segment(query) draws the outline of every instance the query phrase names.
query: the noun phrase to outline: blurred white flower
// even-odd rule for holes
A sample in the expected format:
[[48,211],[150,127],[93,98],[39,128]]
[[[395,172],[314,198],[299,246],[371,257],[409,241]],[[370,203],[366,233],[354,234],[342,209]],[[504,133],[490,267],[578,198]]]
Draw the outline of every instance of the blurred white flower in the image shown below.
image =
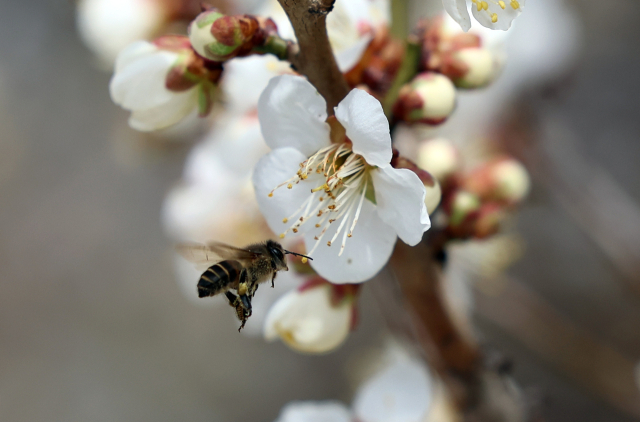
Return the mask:
[[349,409],[341,403],[336,401],[331,401],[317,402],[308,401],[304,402],[292,402],[287,404],[282,410],[276,422],[350,422],[352,421]]
[[164,36],[153,42],[139,41],[131,44],[119,53],[116,62],[115,71],[110,83],[110,92],[112,101],[131,112],[129,124],[132,128],[143,131],[152,131],[173,125],[197,109],[201,117],[207,115],[212,107],[215,84],[221,73],[219,69],[210,70],[205,67],[202,59],[196,56],[190,46],[188,38],[180,36]]
[[77,5],[76,22],[81,39],[97,56],[101,63],[106,67],[112,67],[119,52],[132,42],[152,38],[158,30],[166,21],[169,13],[162,1],[156,0],[80,0]]
[[433,382],[426,368],[422,363],[407,356],[398,355],[392,364],[375,375],[358,390],[353,405],[353,411],[357,420],[363,422],[423,422],[429,411],[431,405],[433,392]]
[[[266,339],[272,341],[279,338],[294,350],[306,353],[325,353],[333,350],[340,346],[346,339],[354,322],[355,308],[355,289],[351,286],[345,285],[335,286],[325,282],[315,283],[313,281],[282,296],[273,306],[268,313],[264,327],[264,335]],[[344,291],[346,287],[351,287],[348,291]]]
[[[497,0],[471,0],[471,8],[474,18],[484,27],[496,30],[501,30],[505,31],[509,29],[513,20],[520,15],[525,5],[525,0]],[[448,14],[459,24],[466,33],[471,27],[471,23],[468,11],[468,5],[467,0],[443,0],[443,5]]]
[[[253,178],[259,206],[270,227],[283,238],[288,232],[303,233],[308,254],[313,256],[312,266],[323,278],[336,283],[362,282],[372,277],[387,263],[398,235],[409,246],[418,243],[430,225],[425,203],[425,186],[412,170],[392,168],[390,164],[392,156],[388,122],[378,101],[362,90],[355,89],[335,108],[336,118],[327,123],[326,103],[311,84],[301,77],[283,75],[271,80],[259,101],[259,117],[264,138],[273,151],[258,162]],[[330,247],[336,240],[340,240],[340,247]]]

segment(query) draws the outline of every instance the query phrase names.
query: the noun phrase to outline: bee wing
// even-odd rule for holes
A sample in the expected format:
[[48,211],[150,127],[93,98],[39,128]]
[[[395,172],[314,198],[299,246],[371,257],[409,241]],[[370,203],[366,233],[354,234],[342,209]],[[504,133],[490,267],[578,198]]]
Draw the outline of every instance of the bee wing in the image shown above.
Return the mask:
[[183,243],[175,247],[182,257],[196,265],[198,269],[205,269],[218,262],[225,260],[251,260],[256,258],[261,254],[238,248],[219,242],[215,242],[207,245]]

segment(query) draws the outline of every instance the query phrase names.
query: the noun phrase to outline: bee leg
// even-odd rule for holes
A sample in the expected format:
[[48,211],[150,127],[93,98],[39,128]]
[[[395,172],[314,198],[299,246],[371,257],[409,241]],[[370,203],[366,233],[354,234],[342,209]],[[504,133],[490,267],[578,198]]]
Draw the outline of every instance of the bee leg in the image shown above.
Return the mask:
[[252,312],[252,308],[251,304],[250,299],[247,295],[240,295],[239,297],[243,307],[248,315],[247,316],[247,317],[251,316]]
[[252,299],[254,297],[257,290],[259,286],[257,283],[255,284],[254,284],[251,290],[251,295]]
[[276,277],[277,273],[277,271],[274,271],[272,275],[271,283],[271,287],[274,288],[274,281]]
[[236,307],[238,298],[236,295],[228,291],[226,292],[225,293],[225,297],[226,296],[229,302],[229,303],[232,307]]

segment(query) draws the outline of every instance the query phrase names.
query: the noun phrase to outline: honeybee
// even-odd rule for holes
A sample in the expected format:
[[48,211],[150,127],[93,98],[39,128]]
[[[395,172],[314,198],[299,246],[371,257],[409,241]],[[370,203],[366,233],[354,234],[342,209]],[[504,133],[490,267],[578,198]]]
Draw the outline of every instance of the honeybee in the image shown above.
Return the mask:
[[[251,301],[257,290],[259,284],[271,279],[271,286],[274,287],[274,281],[277,274],[280,270],[289,271],[284,255],[289,254],[303,257],[303,260],[312,258],[293,252],[285,250],[279,243],[269,239],[266,242],[248,245],[244,248],[239,248],[218,242],[211,243],[207,245],[195,244],[182,244],[177,246],[178,252],[186,259],[199,265],[204,265],[208,267],[201,276],[197,284],[198,296],[201,298],[224,293],[231,306],[235,308],[237,317],[241,322],[240,331],[245,325],[252,312]],[[235,290],[236,294],[229,290]]]

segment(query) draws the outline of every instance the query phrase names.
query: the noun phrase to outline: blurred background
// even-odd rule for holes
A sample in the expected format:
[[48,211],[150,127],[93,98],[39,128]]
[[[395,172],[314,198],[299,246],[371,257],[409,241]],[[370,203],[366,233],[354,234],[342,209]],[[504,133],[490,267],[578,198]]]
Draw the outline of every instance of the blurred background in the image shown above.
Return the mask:
[[[127,113],[111,103],[107,89],[111,73],[102,70],[76,33],[74,3],[58,0],[23,2],[0,0],[0,240],[0,421],[272,421],[288,401],[336,399],[349,403],[365,365],[383,345],[386,327],[371,289],[363,289],[360,326],[341,349],[324,357],[302,356],[277,343],[239,335],[228,306],[197,305],[185,298],[175,280],[171,242],[164,235],[159,215],[165,194],[180,178],[185,157],[193,143],[151,138],[127,127]],[[513,374],[547,421],[640,421],[640,392],[633,371],[640,358],[640,181],[640,3],[634,0],[573,1],[567,3],[580,29],[570,65],[518,93],[503,122],[524,141],[512,149],[528,166],[534,181],[532,193],[517,222],[526,248],[522,258],[498,281],[477,285],[474,321],[484,343],[507,354],[514,363]]]

